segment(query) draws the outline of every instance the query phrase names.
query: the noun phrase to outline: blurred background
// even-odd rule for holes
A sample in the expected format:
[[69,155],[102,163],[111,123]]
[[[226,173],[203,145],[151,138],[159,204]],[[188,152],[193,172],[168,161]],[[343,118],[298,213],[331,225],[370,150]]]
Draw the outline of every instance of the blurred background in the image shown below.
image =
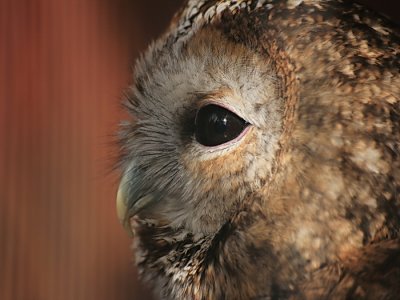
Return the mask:
[[[0,0],[0,300],[57,300],[150,299],[144,287],[139,284],[133,265],[129,239],[117,221],[115,210],[115,197],[119,175],[113,169],[116,157],[115,134],[120,120],[126,117],[120,106],[123,90],[131,83],[133,62],[150,41],[161,33],[183,0]],[[398,0],[361,1],[399,21],[400,13]]]

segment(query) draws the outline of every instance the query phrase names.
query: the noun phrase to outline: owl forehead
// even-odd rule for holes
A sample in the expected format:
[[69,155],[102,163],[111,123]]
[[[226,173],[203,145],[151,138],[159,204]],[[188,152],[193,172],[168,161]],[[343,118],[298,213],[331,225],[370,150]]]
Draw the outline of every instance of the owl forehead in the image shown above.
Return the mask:
[[193,35],[197,30],[199,28],[205,24],[209,24],[218,20],[223,12],[228,11],[234,15],[242,11],[250,13],[261,8],[271,9],[276,5],[290,9],[293,9],[303,3],[309,5],[314,5],[321,8],[320,3],[331,1],[329,0],[285,0],[281,1],[273,0],[189,0],[186,6],[176,24],[176,28],[172,34],[174,35],[176,41],[183,41]]
[[251,51],[243,45],[228,40],[221,32],[210,26],[202,29],[184,43],[180,44],[165,45],[161,50],[155,46],[151,47],[146,54],[137,64],[134,91],[137,102],[139,113],[141,108],[146,108],[153,106],[174,112],[183,106],[193,105],[197,102],[208,99],[222,102],[222,104],[232,105],[235,111],[242,111],[246,110],[245,114],[251,114],[251,110],[265,103],[275,96],[275,79],[272,73],[268,58]]
[[187,98],[188,94],[200,94],[205,95],[218,92],[222,89],[234,93],[250,102],[258,102],[256,106],[260,106],[260,99],[264,98],[261,94],[267,92],[271,93],[275,81],[269,69],[268,59],[250,51],[249,47],[230,41],[217,29],[222,13],[227,12],[232,15],[245,12],[249,13],[261,9],[271,10],[277,5],[292,9],[303,3],[316,6],[321,0],[289,0],[285,1],[267,0],[189,0],[184,8],[172,24],[169,31],[152,45],[141,59],[137,62],[135,70],[135,96],[139,99],[139,103],[147,101],[167,103],[173,110],[182,103],[181,99]]
[[[143,57],[136,63],[134,92],[140,103],[146,101],[158,102],[169,103],[169,107],[175,110],[176,106],[183,103],[177,99],[182,99],[190,94],[203,94],[214,93],[220,89],[229,90],[250,102],[254,99],[263,99],[261,93],[267,91],[271,94],[271,86],[277,81],[271,76],[265,76],[268,65],[268,59],[251,52],[249,48],[232,42],[216,29],[224,12],[228,12],[232,16],[241,13],[250,13],[260,10],[271,10],[275,7],[293,9],[302,4],[321,7],[323,2],[331,2],[327,0],[285,0],[281,1],[273,0],[188,0],[184,9],[180,12],[172,23],[168,32],[154,43],[150,47]],[[170,97],[172,103],[167,102]]]

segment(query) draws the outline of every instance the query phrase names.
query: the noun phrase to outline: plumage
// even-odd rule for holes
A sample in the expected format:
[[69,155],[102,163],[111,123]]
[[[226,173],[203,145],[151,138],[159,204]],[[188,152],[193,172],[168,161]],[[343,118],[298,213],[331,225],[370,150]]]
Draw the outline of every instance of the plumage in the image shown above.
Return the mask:
[[[175,17],[168,31],[150,47],[136,65],[134,83],[129,92],[126,105],[133,119],[123,126],[121,134],[121,164],[123,172],[118,198],[120,218],[133,233],[135,260],[142,277],[162,299],[396,299],[400,292],[400,39],[398,28],[383,17],[355,3],[337,0],[250,0],[244,1],[190,0]],[[209,126],[209,132],[200,126]]]

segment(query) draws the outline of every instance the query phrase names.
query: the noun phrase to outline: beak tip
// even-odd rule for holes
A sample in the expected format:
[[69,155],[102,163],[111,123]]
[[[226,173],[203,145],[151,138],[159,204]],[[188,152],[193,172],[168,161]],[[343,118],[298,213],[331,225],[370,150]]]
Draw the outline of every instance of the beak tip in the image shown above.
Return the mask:
[[125,193],[123,187],[123,182],[121,182],[117,194],[116,204],[116,208],[117,214],[119,221],[126,230],[131,238],[132,236],[133,238],[133,233],[130,227],[129,221],[127,219],[127,210],[128,210],[127,206],[125,202]]
[[121,223],[124,223],[127,210],[127,204],[126,206],[124,196],[121,187],[120,187],[118,191],[117,196],[116,206],[117,214],[118,218]]

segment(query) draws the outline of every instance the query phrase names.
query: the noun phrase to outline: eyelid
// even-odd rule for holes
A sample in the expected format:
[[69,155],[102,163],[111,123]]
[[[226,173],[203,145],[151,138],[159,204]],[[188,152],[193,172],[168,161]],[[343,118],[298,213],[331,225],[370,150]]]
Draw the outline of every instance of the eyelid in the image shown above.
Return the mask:
[[[197,109],[197,113],[201,108],[202,108],[208,105],[214,105],[219,106],[233,113],[245,121],[247,124],[252,125],[251,122],[248,121],[246,117],[242,116],[244,115],[238,111],[234,108],[221,101],[216,101],[218,100],[207,98],[209,99],[205,99],[198,102]],[[196,112],[196,117],[197,119],[197,114]]]

